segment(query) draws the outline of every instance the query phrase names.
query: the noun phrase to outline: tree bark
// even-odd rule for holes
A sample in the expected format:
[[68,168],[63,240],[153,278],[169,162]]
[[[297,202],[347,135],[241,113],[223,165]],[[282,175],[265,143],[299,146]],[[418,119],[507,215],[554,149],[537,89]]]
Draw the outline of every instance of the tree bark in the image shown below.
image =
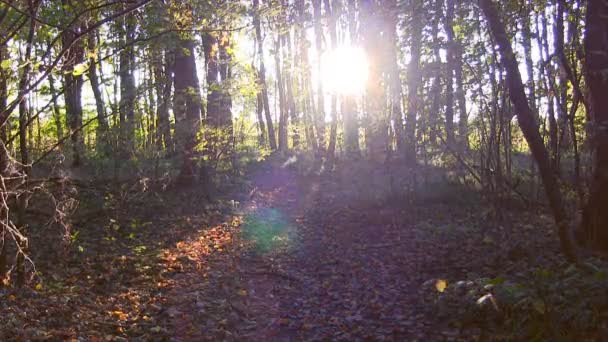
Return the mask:
[[388,127],[384,107],[385,100],[382,82],[382,67],[384,63],[382,52],[384,42],[381,37],[382,25],[382,19],[379,4],[374,0],[360,0],[361,22],[365,28],[362,35],[364,48],[366,52],[369,65],[368,78],[366,84],[366,112],[369,126],[367,128],[369,132],[366,136],[366,145],[370,157],[383,162],[388,146]]
[[[330,101],[331,119],[330,133],[327,154],[327,156],[332,166],[335,159],[335,155],[337,135],[338,114],[337,107],[337,102],[338,98],[336,92],[332,92]],[[332,45],[332,49],[336,49],[338,44],[337,27],[337,20],[340,15],[342,5],[340,0],[334,0],[332,5],[329,0],[324,0],[325,8],[329,18],[329,33]]]
[[[120,135],[121,145],[125,147],[122,152],[124,157],[129,158],[134,151],[135,146],[134,142],[135,134],[135,108],[136,94],[134,74],[135,63],[134,61],[135,57],[132,45],[120,50],[119,57],[120,98],[119,106],[120,120]],[[134,27],[133,18],[121,17],[119,24],[119,32],[121,45],[125,45],[134,39]]]
[[[84,141],[81,130],[83,112],[82,105],[82,96],[83,78],[81,74],[73,71],[75,66],[84,62],[84,47],[82,41],[73,42],[77,39],[77,33],[80,29],[77,24],[62,32],[62,43],[64,47],[72,46],[64,57],[64,95],[67,121],[70,131],[72,146],[72,167],[79,167],[82,163],[84,148]],[[73,4],[68,0],[62,2],[66,9],[72,9]]]
[[87,39],[89,56],[89,63],[88,74],[92,91],[95,99],[98,126],[97,127],[96,140],[98,148],[104,153],[108,152],[107,149],[106,134],[109,128],[106,116],[105,105],[100,86],[99,78],[97,72],[97,57],[98,53],[97,48],[96,33],[93,31],[87,35]]
[[272,151],[277,150],[277,145],[274,127],[270,109],[268,93],[266,81],[266,73],[264,59],[263,41],[259,13],[259,0],[253,0],[253,8],[254,12],[253,17],[253,22],[255,29],[257,45],[257,51],[259,59],[259,65],[258,84],[261,89],[262,100],[268,133],[268,140]]
[[454,0],[446,0],[445,28],[447,39],[446,57],[447,61],[446,66],[446,102],[445,119],[446,141],[449,146],[454,146],[454,113],[453,86],[455,63],[454,64],[455,55],[454,51],[455,47],[453,26],[454,8]]
[[173,75],[174,54],[167,49],[165,49],[158,57],[153,60],[153,70],[155,81],[156,94],[158,98],[157,111],[157,144],[159,149],[164,149],[170,152],[173,150],[172,138],[171,134],[169,116],[169,109],[173,79]]
[[[8,103],[8,82],[9,72],[3,68],[0,68],[0,113],[4,113]],[[5,46],[0,46],[0,64],[5,60],[9,60],[9,55],[7,50]],[[7,129],[5,124],[0,129],[0,139],[6,143],[7,137]]]
[[281,59],[282,48],[281,39],[281,29],[279,26],[275,44],[274,58],[275,60],[275,70],[277,81],[277,92],[279,96],[279,117],[278,140],[278,149],[281,151],[287,151],[288,147],[287,132],[287,112],[288,110],[286,101],[285,86],[285,81],[282,72],[283,65]]
[[396,147],[398,151],[402,152],[404,148],[404,134],[403,113],[401,108],[402,98],[402,91],[399,66],[397,62],[398,58],[397,54],[398,50],[397,34],[398,28],[398,9],[396,0],[392,0],[387,4],[389,5],[388,18],[387,33],[389,37],[388,55],[389,55],[390,70],[389,74],[390,82],[390,97],[391,119],[393,123],[395,133]]
[[416,165],[416,118],[418,113],[421,109],[421,100],[419,96],[419,85],[421,81],[420,64],[422,33],[423,24],[421,20],[423,5],[420,0],[412,0],[411,4],[410,25],[410,33],[411,59],[409,64],[407,73],[408,91],[408,108],[405,126],[405,158],[410,167]]
[[[317,108],[315,112],[316,115],[315,120],[314,119],[317,133],[317,143],[318,149],[317,154],[317,158],[322,158],[325,154],[325,106],[322,76],[317,78]],[[321,22],[322,18],[321,8],[322,0],[312,0],[313,10],[313,21],[315,37],[315,44],[317,55],[317,59],[318,75],[321,75],[321,63],[323,52],[323,31]]]
[[589,123],[593,128],[591,143],[594,155],[593,168],[593,179],[589,198],[584,208],[582,223],[588,245],[595,249],[605,253],[608,253],[608,212],[605,207],[608,202],[608,97],[606,93],[608,86],[608,19],[608,2],[601,0],[587,0],[586,31],[584,43],[585,51],[585,72],[586,82],[589,92],[591,119]]
[[194,182],[197,168],[195,157],[195,149],[198,143],[197,135],[200,130],[202,109],[201,104],[201,97],[197,73],[194,43],[193,39],[180,38],[176,46],[174,68],[174,86],[175,90],[174,99],[174,111],[176,122],[176,138],[178,147],[177,150],[181,154],[182,164],[178,179],[178,183],[184,185],[192,184]]

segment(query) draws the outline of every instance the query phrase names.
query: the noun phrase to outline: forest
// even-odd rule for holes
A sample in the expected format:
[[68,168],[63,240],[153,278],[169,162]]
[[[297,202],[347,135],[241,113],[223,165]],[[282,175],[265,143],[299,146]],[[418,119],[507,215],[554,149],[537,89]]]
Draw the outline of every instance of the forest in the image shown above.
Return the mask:
[[0,341],[608,341],[608,15],[607,0],[0,0]]

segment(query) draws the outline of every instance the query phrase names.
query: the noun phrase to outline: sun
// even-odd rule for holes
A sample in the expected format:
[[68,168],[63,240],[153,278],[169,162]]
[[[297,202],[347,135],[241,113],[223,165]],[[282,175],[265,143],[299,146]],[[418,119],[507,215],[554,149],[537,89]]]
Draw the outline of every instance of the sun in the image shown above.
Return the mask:
[[321,63],[321,78],[325,88],[329,91],[344,95],[357,95],[363,93],[367,79],[369,66],[364,50],[358,47],[352,46],[341,46],[324,54]]

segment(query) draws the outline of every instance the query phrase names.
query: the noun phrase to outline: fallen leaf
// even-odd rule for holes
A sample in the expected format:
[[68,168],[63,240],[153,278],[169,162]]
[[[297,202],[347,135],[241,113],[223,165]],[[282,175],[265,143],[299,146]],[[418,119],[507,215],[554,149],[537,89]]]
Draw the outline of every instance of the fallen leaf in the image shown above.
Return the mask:
[[447,281],[442,279],[438,279],[435,284],[435,286],[438,292],[444,292],[447,287]]

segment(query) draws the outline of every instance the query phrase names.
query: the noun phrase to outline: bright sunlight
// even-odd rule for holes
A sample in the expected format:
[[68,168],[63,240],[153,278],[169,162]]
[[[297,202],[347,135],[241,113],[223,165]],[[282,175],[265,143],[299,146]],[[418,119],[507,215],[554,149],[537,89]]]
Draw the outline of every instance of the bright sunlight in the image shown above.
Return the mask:
[[325,89],[342,94],[349,95],[354,95],[363,93],[368,74],[369,65],[364,50],[358,47],[348,46],[341,46],[334,50],[330,51],[323,56],[321,65],[322,79]]

